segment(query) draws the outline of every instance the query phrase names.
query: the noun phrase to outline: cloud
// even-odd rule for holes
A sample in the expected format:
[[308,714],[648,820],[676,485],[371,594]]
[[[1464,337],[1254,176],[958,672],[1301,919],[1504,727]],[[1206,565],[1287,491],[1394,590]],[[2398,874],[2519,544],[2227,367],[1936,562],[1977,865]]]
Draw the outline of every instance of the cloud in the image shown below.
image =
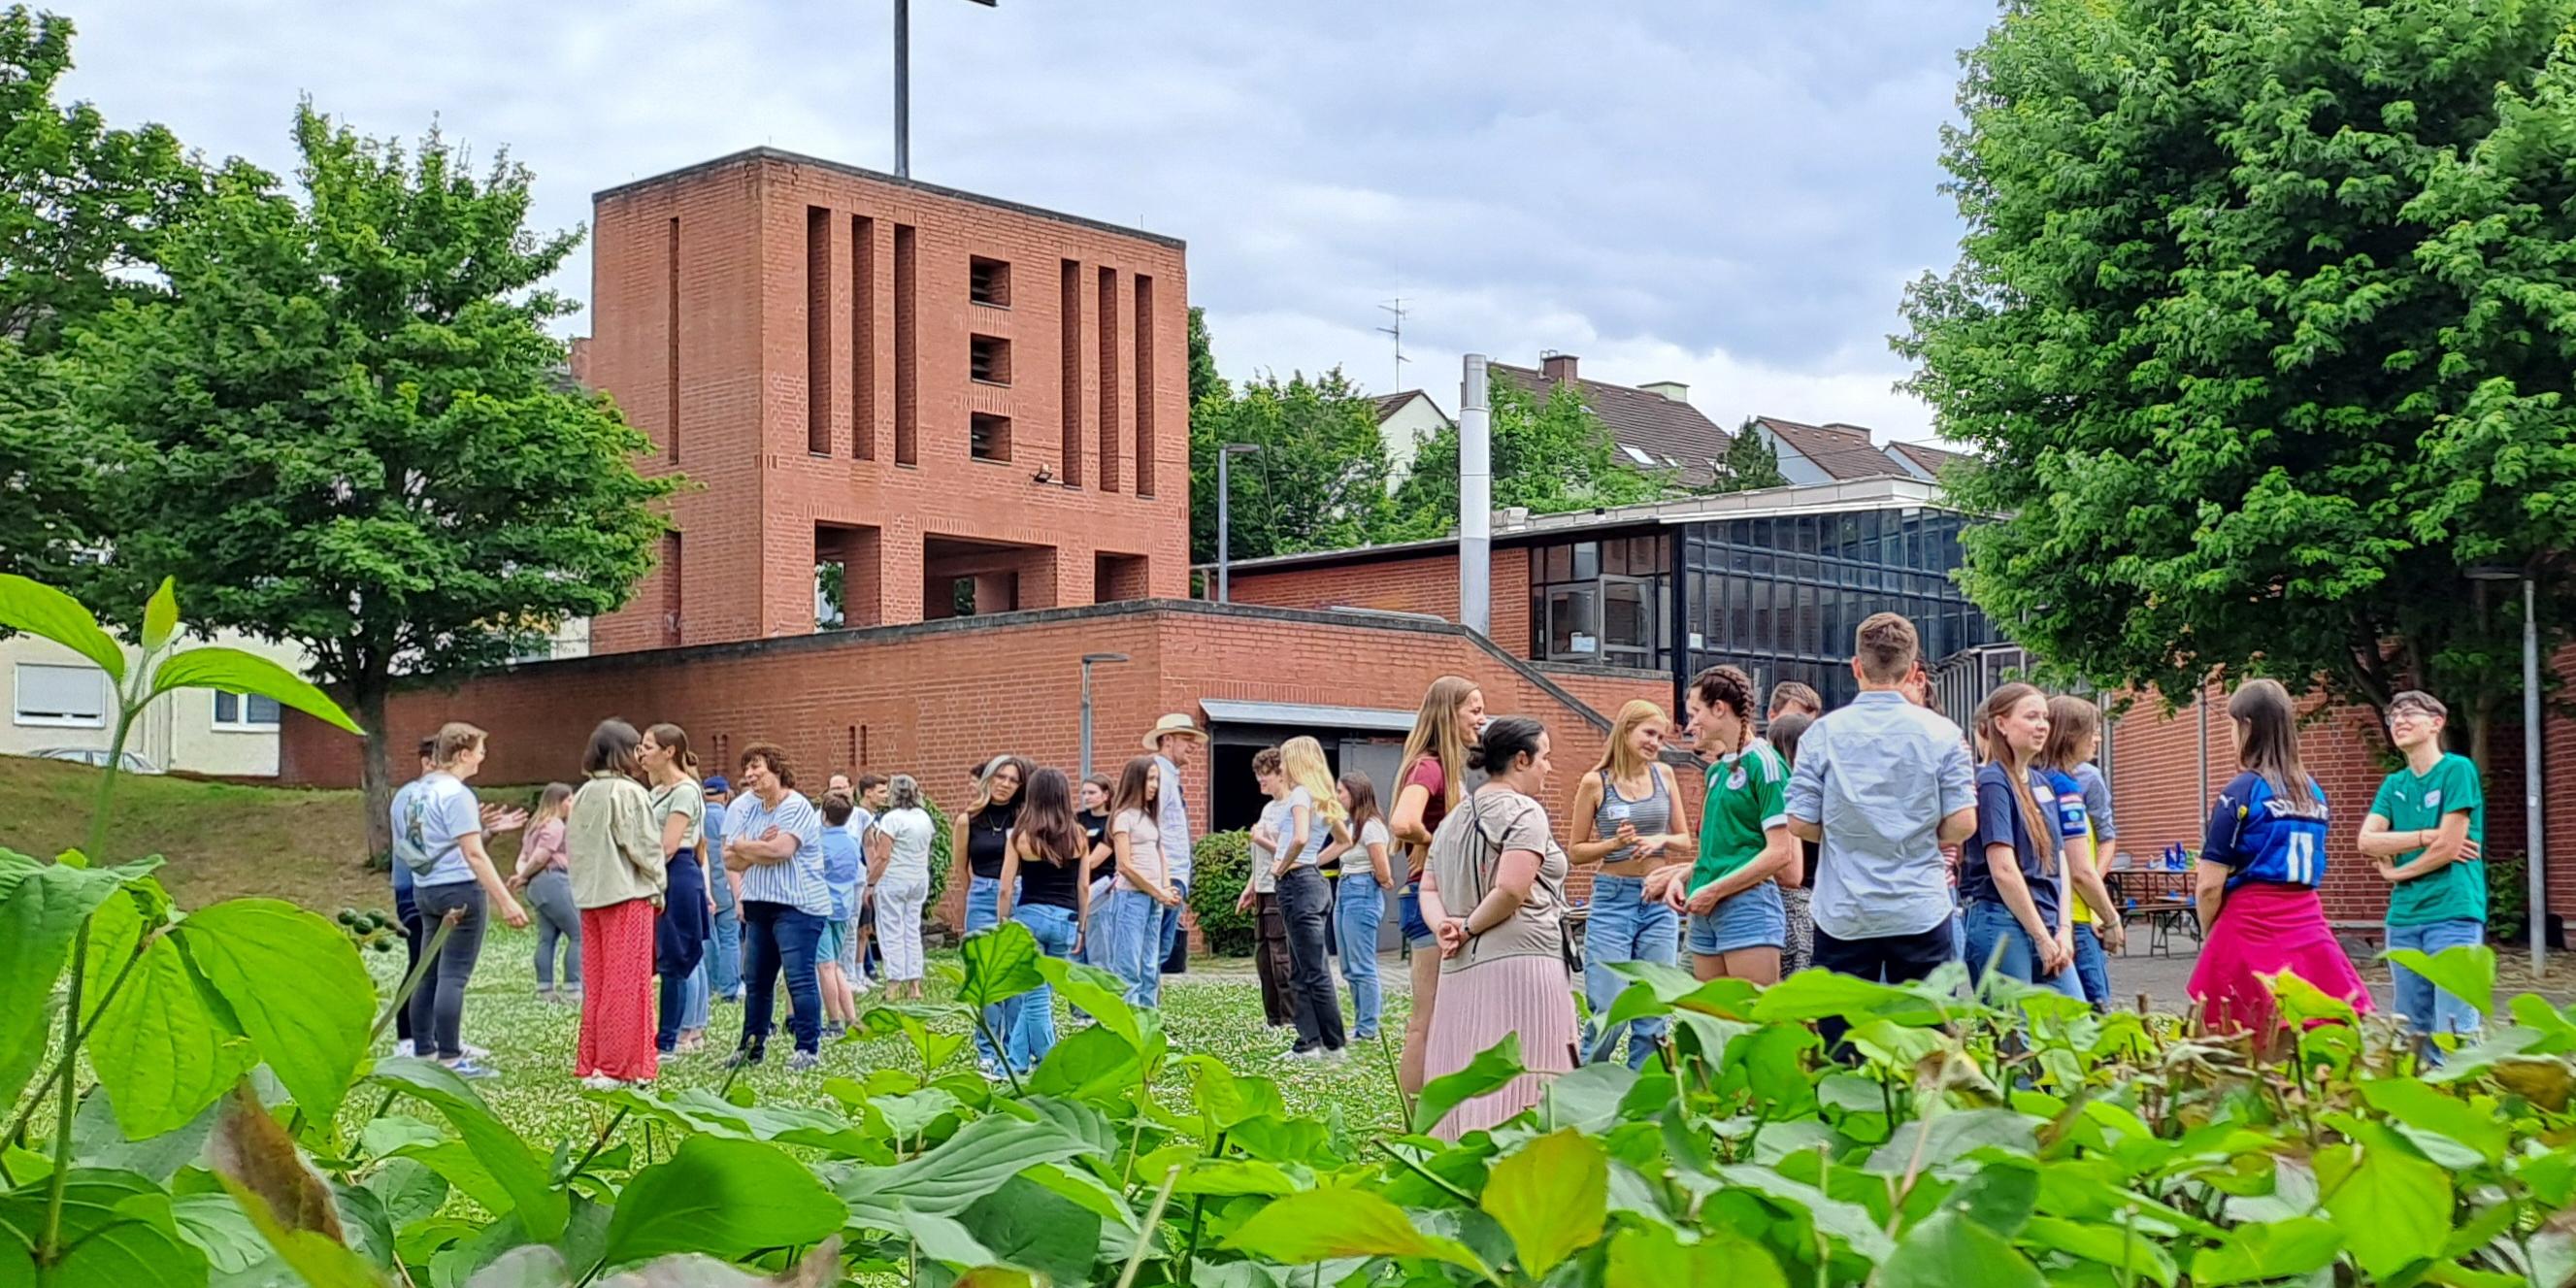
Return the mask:
[[[1739,0],[1575,7],[1541,0],[1311,0],[1291,5],[912,0],[914,173],[935,182],[1167,232],[1189,240],[1192,294],[1212,315],[1227,370],[1341,365],[1375,388],[1392,379],[1382,302],[1407,299],[1408,381],[1454,395],[1456,354],[1471,349],[1526,363],[1543,347],[1583,353],[1586,372],[1613,379],[1683,378],[1721,424],[1755,411],[1928,433],[1928,412],[1887,390],[1903,368],[1884,348],[1903,281],[1954,256],[1957,218],[1938,190],[1937,129],[1954,114],[1955,51],[1979,38],[1989,7],[1890,0]],[[537,219],[552,228],[586,221],[594,191],[761,143],[876,167],[890,165],[889,6],[820,0],[512,3],[484,0],[351,8],[312,0],[112,1],[84,7],[72,88],[121,123],[159,119],[200,149],[291,170],[286,124],[299,92],[369,134],[415,136],[432,121],[486,159],[504,145],[539,176]],[[587,297],[587,258],[568,264],[560,288]]]

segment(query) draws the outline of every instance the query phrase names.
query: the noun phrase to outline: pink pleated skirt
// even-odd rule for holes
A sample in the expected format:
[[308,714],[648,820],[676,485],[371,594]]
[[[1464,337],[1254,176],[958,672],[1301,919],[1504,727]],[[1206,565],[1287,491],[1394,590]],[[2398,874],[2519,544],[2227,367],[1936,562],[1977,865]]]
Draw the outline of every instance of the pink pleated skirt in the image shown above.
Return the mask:
[[2215,1032],[2251,1031],[2267,1036],[2282,1025],[2272,993],[2260,976],[2291,971],[2326,994],[2348,1001],[2363,1014],[2374,1007],[2370,993],[2329,929],[2317,892],[2309,888],[2250,882],[2228,893],[2189,982],[2188,995],[2198,1004],[2208,1028]]
[[1524,1073],[1493,1093],[1464,1101],[1433,1128],[1433,1135],[1453,1141],[1470,1131],[1489,1129],[1538,1104],[1547,1081],[1574,1068],[1578,1033],[1570,979],[1562,961],[1552,956],[1525,955],[1502,958],[1442,975],[1426,1046],[1425,1077],[1434,1078],[1459,1071],[1509,1034],[1519,1034]]

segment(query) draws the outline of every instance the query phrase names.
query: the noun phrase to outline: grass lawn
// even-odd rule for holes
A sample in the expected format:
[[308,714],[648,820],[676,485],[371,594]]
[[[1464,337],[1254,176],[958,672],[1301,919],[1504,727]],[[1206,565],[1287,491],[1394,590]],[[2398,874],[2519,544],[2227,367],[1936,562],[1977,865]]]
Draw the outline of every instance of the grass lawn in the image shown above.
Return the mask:
[[[104,848],[109,863],[160,853],[169,859],[159,878],[181,907],[198,907],[222,898],[256,896],[279,898],[327,913],[343,906],[380,907],[391,903],[387,877],[367,870],[363,810],[358,793],[231,785],[170,776],[120,775]],[[84,765],[0,756],[0,846],[44,859],[85,842],[102,771]]]
[[[1247,963],[1193,961],[1193,973],[1165,978],[1162,1021],[1173,1042],[1175,1071],[1165,1076],[1165,1104],[1188,1104],[1188,1072],[1177,1061],[1193,1053],[1215,1056],[1236,1072],[1274,1076],[1292,1112],[1325,1116],[1337,1111],[1354,1132],[1395,1130],[1402,1115],[1391,1068],[1409,1003],[1398,960],[1387,958],[1386,1045],[1353,1046],[1348,1062],[1332,1068],[1279,1061],[1293,1040],[1293,1031],[1265,1027],[1259,992]],[[490,1049],[489,1063],[503,1076],[475,1085],[508,1124],[540,1143],[594,1136],[608,1114],[581,1094],[571,1074],[578,1031],[578,1011],[534,997],[533,932],[497,930],[487,937],[463,1017],[464,1041]],[[831,1077],[861,1078],[880,1068],[919,1073],[918,1056],[901,1037],[824,1043],[822,1068],[804,1075],[787,1072],[785,1057],[792,1049],[781,1027],[770,1042],[770,1059],[742,1078],[766,1103],[832,1107],[822,1082]],[[741,1030],[743,1007],[718,1003],[713,1007],[708,1048],[697,1055],[663,1060],[660,1088],[722,1087],[728,1072],[722,1063]],[[385,991],[395,987],[402,959],[400,952],[366,957]],[[970,1045],[934,1076],[976,1077]],[[955,955],[931,955],[931,997],[941,997],[943,966],[954,972]],[[1059,1037],[1069,1035],[1077,1023],[1058,1000]]]

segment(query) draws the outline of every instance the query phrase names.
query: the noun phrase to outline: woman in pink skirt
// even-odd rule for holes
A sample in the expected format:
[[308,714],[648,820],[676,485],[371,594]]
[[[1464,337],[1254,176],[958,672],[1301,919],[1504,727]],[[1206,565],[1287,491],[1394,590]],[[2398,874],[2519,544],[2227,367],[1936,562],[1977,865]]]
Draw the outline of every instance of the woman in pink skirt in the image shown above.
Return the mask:
[[2372,1009],[2371,997],[2328,927],[2317,892],[2324,873],[2329,810],[2323,792],[2301,766],[2293,701],[2278,681],[2257,678],[2236,689],[2227,706],[2243,771],[2227,784],[2212,807],[2196,872],[2196,904],[2206,944],[2187,988],[2203,1023],[2213,1031],[2251,1030],[2261,1051],[2269,1051],[2283,1028],[2271,990],[2261,976],[2289,972],[2362,1012]]
[[1441,953],[1439,1003],[1429,1028],[1424,1075],[1433,1079],[1460,1070],[1507,1035],[1519,1034],[1524,1073],[1495,1092],[1460,1103],[1432,1131],[1452,1141],[1471,1131],[1489,1129],[1536,1105],[1548,1080],[1577,1066],[1577,1029],[1563,920],[1563,884],[1569,864],[1536,797],[1546,791],[1551,770],[1548,734],[1534,718],[1511,716],[1492,720],[1466,756],[1467,767],[1487,770],[1491,780],[1448,812],[1433,836],[1421,899],[1423,915],[1437,937]]

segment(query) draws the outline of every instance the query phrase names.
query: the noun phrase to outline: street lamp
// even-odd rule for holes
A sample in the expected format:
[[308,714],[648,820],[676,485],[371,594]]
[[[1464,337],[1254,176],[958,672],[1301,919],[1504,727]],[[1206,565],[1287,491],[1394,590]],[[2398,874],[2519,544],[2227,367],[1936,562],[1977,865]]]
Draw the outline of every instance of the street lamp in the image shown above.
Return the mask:
[[1129,655],[1121,653],[1090,653],[1080,657],[1081,678],[1079,775],[1086,780],[1092,775],[1093,727],[1092,668],[1095,664],[1122,664],[1130,661]]
[[[909,0],[894,0],[894,131],[895,135],[894,170],[898,178],[909,178],[908,122],[909,118],[908,70],[909,58]],[[999,0],[971,0],[986,7],[995,7]]]
[[1218,453],[1218,511],[1217,550],[1218,582],[1217,603],[1230,602],[1230,458],[1236,455],[1249,455],[1263,450],[1258,444],[1232,443],[1220,446]]
[[2532,972],[2536,980],[2542,977],[2545,965],[2547,908],[2544,863],[2541,758],[2540,658],[2536,608],[2536,580],[2527,569],[2499,565],[2478,565],[2465,570],[2465,577],[2476,582],[2520,582],[2523,600],[2523,719],[2526,806],[2529,939]]

